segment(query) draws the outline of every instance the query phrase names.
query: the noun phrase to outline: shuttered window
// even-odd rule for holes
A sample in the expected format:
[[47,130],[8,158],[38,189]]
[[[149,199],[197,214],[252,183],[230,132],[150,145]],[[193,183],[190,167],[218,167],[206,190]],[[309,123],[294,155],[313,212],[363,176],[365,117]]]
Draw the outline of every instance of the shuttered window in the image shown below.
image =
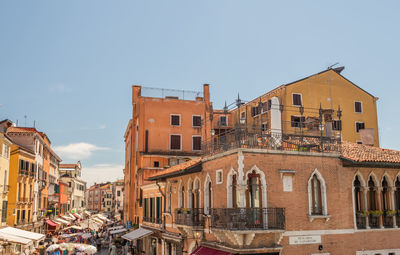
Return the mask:
[[360,102],[355,102],[355,112],[358,113],[362,113],[362,103]]
[[181,136],[179,135],[171,135],[170,138],[170,149],[173,150],[180,150],[181,148]]
[[302,101],[301,94],[292,94],[292,99],[293,105],[298,106],[302,106]]
[[192,116],[192,126],[195,127],[201,127],[201,116]]
[[334,120],[332,126],[333,130],[337,130],[338,131],[342,130],[342,125],[341,120]]
[[192,136],[193,144],[193,150],[201,150],[201,137],[197,136],[193,137]]
[[300,127],[305,128],[305,117],[303,116],[291,116],[291,127]]

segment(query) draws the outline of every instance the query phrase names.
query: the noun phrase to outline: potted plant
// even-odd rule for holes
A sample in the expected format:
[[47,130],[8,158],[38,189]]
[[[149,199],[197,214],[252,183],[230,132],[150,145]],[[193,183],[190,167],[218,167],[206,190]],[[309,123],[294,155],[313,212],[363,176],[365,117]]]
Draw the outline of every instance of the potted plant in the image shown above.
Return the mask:
[[182,212],[182,208],[175,208],[174,210],[177,214],[181,214]]
[[364,217],[370,216],[369,215],[369,211],[359,211],[358,213],[357,211],[357,216]]
[[374,217],[379,217],[384,213],[382,211],[376,210],[374,211],[370,211],[369,214]]
[[394,216],[398,213],[397,212],[396,210],[387,210],[389,211],[385,211],[385,215],[388,216]]

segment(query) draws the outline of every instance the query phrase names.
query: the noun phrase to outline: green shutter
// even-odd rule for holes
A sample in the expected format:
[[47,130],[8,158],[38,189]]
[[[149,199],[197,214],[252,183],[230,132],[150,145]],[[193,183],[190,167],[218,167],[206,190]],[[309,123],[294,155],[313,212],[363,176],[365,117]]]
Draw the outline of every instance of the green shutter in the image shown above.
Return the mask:
[[162,205],[161,201],[161,197],[157,197],[156,199],[157,209],[156,209],[157,211],[156,218],[159,219],[161,218],[161,208],[162,210],[161,205],[162,207],[161,203]]

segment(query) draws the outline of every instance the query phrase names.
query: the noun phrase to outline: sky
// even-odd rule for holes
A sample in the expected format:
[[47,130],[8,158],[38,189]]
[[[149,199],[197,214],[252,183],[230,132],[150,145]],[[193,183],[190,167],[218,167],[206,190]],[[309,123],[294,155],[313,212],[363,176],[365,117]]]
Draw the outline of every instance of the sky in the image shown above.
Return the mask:
[[242,99],[250,100],[278,86],[321,71],[338,62],[345,67],[343,75],[378,98],[378,112],[381,147],[400,149],[399,127],[400,118],[392,118],[399,110],[397,105],[400,89],[397,73],[400,66],[399,1],[281,1],[253,0],[151,1],[124,1],[78,0],[60,1],[0,1],[0,119],[8,118],[22,126],[33,126],[34,121],[38,129],[48,135],[54,148],[65,163],[82,162],[84,179],[90,184],[102,181],[112,181],[123,177],[124,153],[124,133],[131,114],[131,85],[201,91],[204,83],[210,83],[211,98],[215,109],[222,108],[225,102],[233,102],[239,92]]

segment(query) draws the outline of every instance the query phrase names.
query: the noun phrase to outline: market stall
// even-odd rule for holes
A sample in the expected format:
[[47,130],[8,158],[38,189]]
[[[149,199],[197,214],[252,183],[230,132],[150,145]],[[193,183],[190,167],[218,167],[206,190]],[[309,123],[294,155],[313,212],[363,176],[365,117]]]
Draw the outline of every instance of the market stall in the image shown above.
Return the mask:
[[94,254],[97,252],[97,248],[94,246],[85,244],[75,243],[63,243],[59,244],[55,244],[50,246],[45,250],[48,252],[53,252],[58,250],[62,252],[62,251],[75,252],[73,253],[82,252],[89,254]]

